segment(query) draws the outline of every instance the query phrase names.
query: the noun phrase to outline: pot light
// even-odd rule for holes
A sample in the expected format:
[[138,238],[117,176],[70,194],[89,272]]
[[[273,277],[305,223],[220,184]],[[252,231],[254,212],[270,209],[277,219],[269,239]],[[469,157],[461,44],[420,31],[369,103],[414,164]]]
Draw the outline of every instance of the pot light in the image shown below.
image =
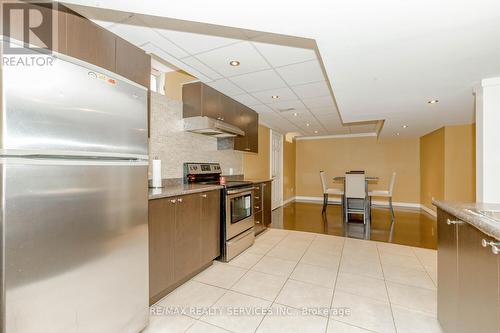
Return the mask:
[[273,99],[277,99],[280,97],[277,95],[272,95],[271,98]]
[[228,63],[232,66],[239,66],[240,64],[240,62],[236,60],[233,60]]
[[306,123],[306,126],[309,127],[311,125],[308,123]]
[[435,99],[434,100],[430,100],[429,99],[428,104],[435,104],[439,102],[439,100]]
[[298,116],[298,113],[295,112],[294,114],[293,112],[293,116]]
[[398,132],[394,134],[397,136],[400,136],[400,133]]
[[313,132],[316,134],[319,132],[316,130]]
[[403,125],[402,128],[404,129],[408,128],[408,125]]

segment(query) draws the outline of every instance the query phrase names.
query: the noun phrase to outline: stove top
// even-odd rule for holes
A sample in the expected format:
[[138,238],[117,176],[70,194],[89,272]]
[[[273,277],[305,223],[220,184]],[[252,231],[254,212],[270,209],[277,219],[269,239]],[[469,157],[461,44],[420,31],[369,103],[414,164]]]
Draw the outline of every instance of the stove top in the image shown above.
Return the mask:
[[252,185],[253,183],[249,181],[237,180],[225,180],[221,181],[222,175],[222,169],[218,163],[184,163],[184,178],[185,182],[190,183],[202,184],[219,185],[229,188],[242,187]]

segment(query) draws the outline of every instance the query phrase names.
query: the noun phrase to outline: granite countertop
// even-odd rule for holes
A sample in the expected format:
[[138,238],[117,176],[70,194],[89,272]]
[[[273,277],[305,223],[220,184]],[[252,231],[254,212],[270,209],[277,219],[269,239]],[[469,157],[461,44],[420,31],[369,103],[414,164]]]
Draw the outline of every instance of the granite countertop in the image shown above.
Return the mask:
[[500,211],[500,204],[476,203],[459,203],[436,200],[432,200],[434,205],[464,221],[472,225],[487,235],[500,241],[500,221],[480,214],[473,210],[483,210],[487,211],[489,210]]
[[249,179],[245,178],[244,181],[249,181],[255,184],[256,184],[272,181],[273,179],[274,178],[258,179]]
[[223,188],[223,186],[217,185],[190,184],[175,184],[173,185],[167,185],[162,188],[149,188],[149,200],[154,199],[170,197],[195,193],[197,193],[214,190],[218,190]]

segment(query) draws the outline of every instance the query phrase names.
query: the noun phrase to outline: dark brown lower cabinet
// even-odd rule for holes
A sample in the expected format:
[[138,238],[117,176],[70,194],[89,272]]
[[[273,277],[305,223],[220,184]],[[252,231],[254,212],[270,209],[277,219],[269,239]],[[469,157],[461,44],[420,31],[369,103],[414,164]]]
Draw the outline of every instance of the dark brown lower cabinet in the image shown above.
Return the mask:
[[438,214],[438,318],[444,333],[467,333],[474,332],[481,333],[500,332],[500,264],[499,255],[494,254],[489,246],[484,248],[482,244],[483,238],[487,241],[496,241],[471,225],[439,209]]
[[202,262],[207,262],[212,260],[220,255],[220,191],[213,191],[209,192],[201,193],[201,256]]
[[205,267],[211,264],[212,260],[220,255],[220,193],[219,190],[173,197],[149,200],[149,285],[150,304],[154,303]]
[[263,222],[266,227],[267,227],[271,224],[272,220],[272,196],[271,191],[272,187],[271,185],[272,181],[269,181],[262,183],[262,187],[263,203],[264,201],[263,208]]

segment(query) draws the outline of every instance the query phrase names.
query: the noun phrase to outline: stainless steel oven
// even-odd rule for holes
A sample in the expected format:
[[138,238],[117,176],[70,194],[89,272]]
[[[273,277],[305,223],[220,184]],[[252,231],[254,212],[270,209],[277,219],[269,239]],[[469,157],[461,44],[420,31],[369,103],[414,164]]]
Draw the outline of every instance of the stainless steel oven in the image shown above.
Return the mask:
[[226,196],[226,234],[228,239],[230,239],[253,227],[254,223],[253,210],[253,187],[243,187],[245,188],[232,189],[234,190],[228,189]]

